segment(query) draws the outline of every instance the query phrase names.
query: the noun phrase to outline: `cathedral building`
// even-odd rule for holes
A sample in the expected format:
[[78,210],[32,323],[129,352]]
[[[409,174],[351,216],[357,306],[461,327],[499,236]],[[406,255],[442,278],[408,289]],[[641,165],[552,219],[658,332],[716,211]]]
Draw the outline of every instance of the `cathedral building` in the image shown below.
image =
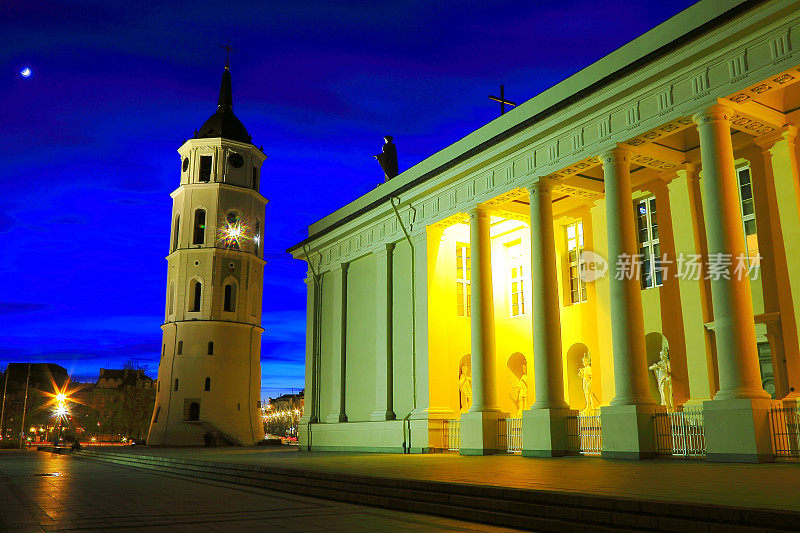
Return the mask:
[[259,193],[260,170],[266,156],[254,145],[245,127],[232,111],[231,73],[226,65],[223,75],[217,110],[180,148],[180,185],[171,195],[173,200],[170,249],[168,255],[165,318],[155,406],[147,441],[149,445],[196,445],[216,441],[251,444],[264,438],[260,400],[261,375],[260,350],[264,259],[261,242],[267,200]]
[[556,456],[574,452],[613,458],[647,458],[662,454],[703,457],[713,461],[768,461],[798,452],[797,399],[800,389],[800,185],[797,131],[800,120],[800,4],[793,0],[702,0],[645,34],[308,227],[309,237],[288,251],[308,263],[307,298],[306,408],[299,429],[304,447],[316,450],[361,450],[420,453],[447,449],[473,455],[513,451],[532,456]]

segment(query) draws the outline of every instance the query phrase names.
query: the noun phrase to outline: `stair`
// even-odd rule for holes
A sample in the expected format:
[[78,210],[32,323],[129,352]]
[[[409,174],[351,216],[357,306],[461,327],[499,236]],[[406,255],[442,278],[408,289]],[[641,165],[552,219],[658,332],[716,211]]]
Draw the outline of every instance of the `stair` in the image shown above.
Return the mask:
[[796,531],[800,513],[789,511],[735,508],[715,505],[637,500],[623,498],[452,483],[376,477],[284,468],[222,463],[108,451],[83,450],[72,454],[78,458],[244,485],[337,501],[447,517],[490,525],[540,531],[577,532],[600,531],[641,531],[724,532],[751,533],[768,531]]

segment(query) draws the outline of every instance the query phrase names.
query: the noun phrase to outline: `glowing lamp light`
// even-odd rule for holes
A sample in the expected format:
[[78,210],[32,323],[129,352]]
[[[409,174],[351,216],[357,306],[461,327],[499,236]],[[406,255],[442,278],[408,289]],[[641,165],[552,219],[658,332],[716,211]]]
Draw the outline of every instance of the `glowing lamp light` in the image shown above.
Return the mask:
[[67,416],[68,412],[66,406],[62,404],[57,407],[55,411],[56,416],[61,417]]
[[66,395],[63,393],[58,393],[56,396],[56,398],[57,402],[62,403],[64,403],[66,400]]

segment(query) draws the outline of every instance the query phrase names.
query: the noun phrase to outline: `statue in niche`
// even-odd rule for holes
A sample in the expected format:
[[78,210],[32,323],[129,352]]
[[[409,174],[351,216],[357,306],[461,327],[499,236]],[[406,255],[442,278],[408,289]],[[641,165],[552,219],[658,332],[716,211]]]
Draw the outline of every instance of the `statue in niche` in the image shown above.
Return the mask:
[[592,389],[592,371],[590,358],[589,358],[588,352],[584,354],[582,359],[583,365],[578,371],[578,375],[582,382],[582,385],[585,398],[585,408],[580,412],[587,414],[593,414],[596,410],[596,406],[594,400],[594,395]]
[[382,153],[373,156],[379,163],[385,174],[385,182],[387,182],[398,175],[398,162],[396,148],[393,142],[393,137],[389,135],[384,137],[384,144],[382,148]]
[[472,386],[471,363],[469,357],[459,368],[459,406],[461,412],[465,412],[471,407],[472,399]]
[[664,346],[659,354],[659,360],[648,368],[654,372],[657,380],[661,399],[661,404],[667,407],[668,412],[674,410],[673,396],[672,391],[672,378],[668,347]]
[[508,361],[509,379],[510,386],[509,395],[515,409],[514,416],[519,417],[528,404],[527,363],[524,357],[521,354],[517,353],[511,356]]

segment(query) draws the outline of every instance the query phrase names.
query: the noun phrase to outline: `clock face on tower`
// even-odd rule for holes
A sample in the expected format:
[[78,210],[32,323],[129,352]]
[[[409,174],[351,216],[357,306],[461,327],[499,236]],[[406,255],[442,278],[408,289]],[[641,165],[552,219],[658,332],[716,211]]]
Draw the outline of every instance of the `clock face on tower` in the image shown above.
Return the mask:
[[229,164],[234,168],[241,168],[244,164],[244,159],[240,154],[236,153],[232,153],[228,158]]

